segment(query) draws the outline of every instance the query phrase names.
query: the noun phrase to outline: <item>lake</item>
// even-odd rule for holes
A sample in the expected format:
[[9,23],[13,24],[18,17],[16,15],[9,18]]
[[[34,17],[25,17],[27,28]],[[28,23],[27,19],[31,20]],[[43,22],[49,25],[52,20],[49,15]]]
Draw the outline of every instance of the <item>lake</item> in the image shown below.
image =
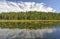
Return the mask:
[[38,29],[30,29],[32,30],[28,29],[1,29],[0,27],[0,39],[60,39],[60,27],[52,27],[54,28],[50,28]]

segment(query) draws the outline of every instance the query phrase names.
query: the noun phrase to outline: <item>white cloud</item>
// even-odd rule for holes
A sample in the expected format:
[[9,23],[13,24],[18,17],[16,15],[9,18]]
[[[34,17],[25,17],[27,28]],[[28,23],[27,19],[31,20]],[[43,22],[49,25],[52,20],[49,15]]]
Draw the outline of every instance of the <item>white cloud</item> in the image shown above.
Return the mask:
[[11,2],[3,0],[4,1],[0,1],[0,12],[19,12],[24,11],[22,12],[31,11],[36,11],[49,12],[54,12],[55,10],[54,9],[50,7],[46,7],[44,3],[40,3],[30,2]]

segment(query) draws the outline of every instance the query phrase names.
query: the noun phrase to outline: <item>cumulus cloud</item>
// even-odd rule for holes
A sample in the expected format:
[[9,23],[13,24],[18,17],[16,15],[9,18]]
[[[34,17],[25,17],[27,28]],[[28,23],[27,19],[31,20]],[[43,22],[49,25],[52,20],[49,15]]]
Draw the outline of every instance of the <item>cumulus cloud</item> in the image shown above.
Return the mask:
[[12,2],[4,0],[2,1],[0,1],[0,12],[23,12],[21,11],[25,12],[28,11],[32,11],[45,12],[55,12],[55,10],[54,9],[50,7],[46,7],[44,3],[40,3],[30,2]]

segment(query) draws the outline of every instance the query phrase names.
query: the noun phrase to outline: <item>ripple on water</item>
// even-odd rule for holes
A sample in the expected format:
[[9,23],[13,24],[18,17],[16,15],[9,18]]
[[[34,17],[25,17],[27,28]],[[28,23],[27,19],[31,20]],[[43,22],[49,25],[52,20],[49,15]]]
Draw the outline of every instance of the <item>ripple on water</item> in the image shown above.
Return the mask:
[[31,29],[32,30],[26,29],[0,29],[0,39],[26,39],[31,38],[29,39],[33,38],[31,39],[43,38],[47,36],[44,34],[48,33],[51,33],[55,31],[57,29],[35,29],[37,30]]

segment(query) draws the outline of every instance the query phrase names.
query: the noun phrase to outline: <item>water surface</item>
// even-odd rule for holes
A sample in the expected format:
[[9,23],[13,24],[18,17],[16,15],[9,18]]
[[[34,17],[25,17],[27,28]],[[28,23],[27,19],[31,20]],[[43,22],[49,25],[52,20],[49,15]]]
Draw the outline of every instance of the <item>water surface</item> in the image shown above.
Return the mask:
[[40,29],[30,29],[32,30],[26,29],[0,29],[0,39],[60,39],[60,28],[56,27],[57,28],[52,28]]

